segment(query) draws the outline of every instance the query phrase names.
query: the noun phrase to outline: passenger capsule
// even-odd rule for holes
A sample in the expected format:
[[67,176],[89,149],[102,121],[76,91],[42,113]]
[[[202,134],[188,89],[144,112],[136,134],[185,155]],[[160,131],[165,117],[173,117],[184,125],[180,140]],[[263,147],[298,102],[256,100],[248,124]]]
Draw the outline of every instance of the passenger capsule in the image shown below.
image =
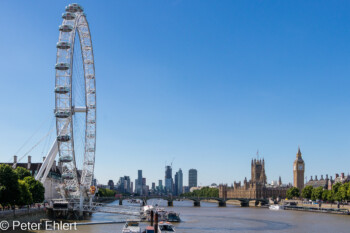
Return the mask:
[[95,76],[91,74],[85,76],[87,77],[85,78],[90,79],[94,79]]
[[59,159],[60,162],[64,162],[65,163],[70,162],[74,161],[73,160],[72,156],[66,155],[68,156],[61,156]]
[[66,20],[72,20],[76,18],[76,15],[74,13],[70,12],[67,12],[62,14],[62,18]]
[[60,31],[63,32],[71,32],[73,30],[73,26],[69,25],[60,25],[59,28]]
[[68,135],[59,135],[58,137],[57,135],[57,140],[60,142],[66,142],[70,140],[70,136]]
[[76,192],[77,191],[77,187],[73,186],[67,186],[65,189],[70,192]]
[[55,113],[55,117],[60,118],[67,118],[71,115],[70,111],[56,111]]
[[90,165],[94,165],[94,162],[93,161],[89,161],[85,164]]
[[55,65],[55,69],[60,70],[68,70],[69,68],[69,64],[67,63],[58,63]]
[[92,89],[88,91],[90,95],[91,94],[95,94],[96,93],[95,89]]
[[70,89],[69,87],[63,86],[59,86],[55,88],[55,93],[61,94],[65,94],[69,93]]
[[74,13],[77,12],[83,12],[84,9],[83,8],[81,5],[74,3],[72,4],[68,4],[70,5],[66,6],[65,10],[68,12]]
[[62,42],[58,42],[56,45],[57,48],[62,49],[70,49],[71,48],[71,44],[68,42],[60,41]]
[[64,179],[70,179],[68,180],[74,179],[74,175],[70,173],[65,173],[67,174],[63,174],[62,177]]
[[91,109],[96,109],[96,106],[94,105],[89,105],[88,108]]

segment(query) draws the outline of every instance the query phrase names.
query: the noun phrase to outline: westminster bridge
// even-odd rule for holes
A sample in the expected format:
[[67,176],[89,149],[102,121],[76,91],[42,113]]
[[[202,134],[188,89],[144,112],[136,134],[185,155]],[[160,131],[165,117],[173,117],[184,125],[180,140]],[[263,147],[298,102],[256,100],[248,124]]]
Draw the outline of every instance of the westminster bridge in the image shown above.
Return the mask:
[[143,206],[147,205],[147,201],[153,199],[162,199],[167,201],[168,206],[173,206],[173,202],[175,201],[188,200],[193,201],[193,206],[198,207],[200,207],[200,202],[202,201],[206,201],[210,200],[217,201],[219,207],[226,207],[226,202],[232,200],[241,202],[240,203],[241,207],[249,207],[249,202],[254,201],[256,207],[260,204],[262,205],[267,204],[268,204],[269,199],[261,199],[239,198],[229,198],[207,197],[193,197],[173,196],[151,195],[147,196],[137,196],[111,197],[113,198],[107,197],[100,197],[95,201],[117,200],[119,200],[119,205],[123,205],[123,200],[140,200],[142,205]]

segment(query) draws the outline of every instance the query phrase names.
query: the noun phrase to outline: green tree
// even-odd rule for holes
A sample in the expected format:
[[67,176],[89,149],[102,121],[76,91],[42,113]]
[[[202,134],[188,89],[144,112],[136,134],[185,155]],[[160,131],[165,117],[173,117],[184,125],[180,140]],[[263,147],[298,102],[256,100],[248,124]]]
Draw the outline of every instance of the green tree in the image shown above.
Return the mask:
[[9,205],[13,205],[17,203],[15,202],[18,202],[20,194],[19,195],[19,190],[18,177],[16,173],[14,171],[9,165],[3,164],[4,165],[0,165],[0,203],[3,207]]
[[16,204],[21,205],[28,205],[33,203],[32,195],[30,191],[29,190],[29,185],[23,180],[18,180],[19,188],[20,197],[17,202]]
[[27,185],[28,183],[29,190],[32,195],[33,201],[35,203],[41,203],[44,201],[45,195],[44,197],[45,191],[45,189],[43,185],[40,181],[35,180],[35,178],[31,176],[29,176],[24,178],[24,181]]
[[26,177],[31,176],[31,174],[28,169],[26,169],[22,167],[18,167],[14,170],[17,175],[19,180],[23,180]]
[[335,183],[332,187],[333,192],[334,190],[334,194],[338,192],[339,188],[341,187],[341,183],[339,182]]
[[346,200],[350,199],[348,197],[349,183],[346,183],[342,184],[339,188],[338,192],[340,192],[340,197],[341,195],[342,200]]
[[114,190],[107,189],[103,188],[99,188],[98,191],[98,193],[96,195],[100,197],[114,197],[116,193],[116,191]]
[[299,189],[295,187],[292,187],[288,189],[286,195],[288,199],[293,199],[295,197],[299,197],[300,195]]
[[340,191],[340,189],[342,185],[339,181],[338,183],[335,183],[332,187],[332,195],[334,200],[339,202],[340,201],[342,200],[342,195]]
[[324,201],[328,201],[329,199],[328,200],[329,193],[332,191],[328,190],[323,190],[322,195],[322,200]]
[[185,193],[181,194],[181,196],[188,197],[219,197],[219,190],[216,188],[204,187],[199,190],[195,190],[192,192]]
[[320,200],[322,199],[323,187],[319,187],[315,188],[312,190],[311,199],[314,200]]
[[310,199],[311,199],[311,196],[313,189],[314,188],[310,185],[306,186],[302,191],[302,194],[301,194],[303,198]]
[[335,201],[334,200],[334,194],[332,190],[328,190],[327,200],[331,202]]

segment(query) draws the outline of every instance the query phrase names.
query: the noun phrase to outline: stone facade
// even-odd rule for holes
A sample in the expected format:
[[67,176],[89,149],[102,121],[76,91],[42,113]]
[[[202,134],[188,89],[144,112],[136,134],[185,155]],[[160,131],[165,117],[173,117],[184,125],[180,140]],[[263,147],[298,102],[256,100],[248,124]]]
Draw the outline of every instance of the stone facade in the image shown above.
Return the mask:
[[273,187],[267,187],[267,179],[265,171],[265,164],[264,160],[257,160],[255,159],[251,161],[251,178],[248,182],[246,177],[242,186],[241,182],[234,182],[233,187],[227,187],[227,185],[219,185],[219,197],[224,199],[231,198],[257,199],[278,198],[276,197],[282,198],[286,198],[286,193],[289,187],[287,186],[282,186],[281,179],[278,185]]
[[313,179],[312,175],[309,181],[304,185],[307,186],[311,186],[315,188],[319,187],[323,187],[323,189],[327,190],[332,190],[332,186],[336,183],[342,183],[350,182],[350,175],[346,175],[343,173],[339,176],[338,172],[336,175],[335,173],[335,179],[331,178],[333,177],[331,175],[329,179],[328,176],[328,174],[326,174],[325,179],[322,174],[320,179],[317,178],[317,174],[314,179]]

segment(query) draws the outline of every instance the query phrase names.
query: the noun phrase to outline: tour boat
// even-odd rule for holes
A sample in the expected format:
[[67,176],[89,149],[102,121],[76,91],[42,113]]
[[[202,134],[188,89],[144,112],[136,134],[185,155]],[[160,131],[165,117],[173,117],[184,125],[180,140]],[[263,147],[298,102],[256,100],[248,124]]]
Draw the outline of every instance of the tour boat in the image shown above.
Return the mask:
[[159,222],[158,227],[158,232],[160,233],[175,232],[176,232],[175,229],[175,227],[169,222]]
[[161,221],[166,221],[167,217],[167,210],[166,212],[164,208],[157,207],[159,208],[156,208],[156,213],[158,213],[158,220]]
[[132,219],[128,219],[130,220],[127,220],[123,228],[122,233],[141,233],[141,229],[139,225],[139,220]]
[[284,206],[280,205],[270,205],[269,208],[271,210],[283,210],[284,208]]
[[166,218],[168,222],[180,222],[181,220],[178,213],[176,213],[172,211],[171,211],[166,214]]
[[150,217],[150,215],[151,211],[155,208],[151,205],[147,205],[142,207],[140,213],[142,221],[143,220],[145,220]]

